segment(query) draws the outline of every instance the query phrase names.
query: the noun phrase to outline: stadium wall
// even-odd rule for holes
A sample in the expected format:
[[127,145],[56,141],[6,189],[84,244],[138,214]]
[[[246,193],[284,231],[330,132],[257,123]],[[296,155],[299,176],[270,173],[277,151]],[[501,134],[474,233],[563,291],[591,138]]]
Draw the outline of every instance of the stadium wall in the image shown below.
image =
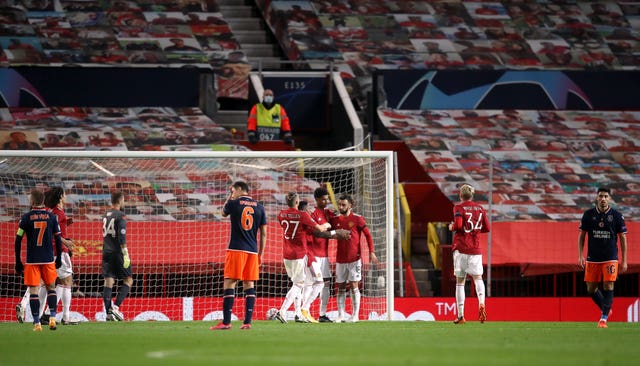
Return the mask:
[[[488,321],[589,321],[596,322],[599,318],[599,312],[589,297],[573,298],[523,298],[487,298]],[[176,297],[172,298],[129,298],[121,309],[126,319],[140,321],[156,320],[161,321],[203,320],[212,321],[221,317],[222,301],[221,297]],[[449,321],[455,318],[456,307],[454,297],[444,298],[396,298],[394,305],[394,320],[403,321]],[[622,322],[639,322],[640,298],[630,297],[615,297],[609,321]],[[104,310],[101,298],[74,298],[74,308],[87,309],[83,314],[72,312],[73,318],[93,321],[104,321]],[[15,319],[14,310],[19,298],[0,298],[0,319]],[[276,308],[281,305],[283,297],[258,298],[263,309]],[[468,297],[466,305],[466,318],[474,322],[477,300]],[[244,310],[244,298],[238,297],[235,304],[234,321],[244,315],[236,312]],[[332,318],[337,317],[335,298],[330,299],[328,316]],[[372,320],[384,319],[384,314],[369,313],[365,319]],[[256,314],[257,320],[264,320],[266,316],[265,312]],[[317,312],[317,303],[311,310],[313,314]],[[127,309],[138,309],[136,314]]]
[[55,106],[66,107],[70,106],[81,107],[129,107],[148,106],[191,107],[198,106],[200,101],[200,80],[203,75],[212,71],[193,67],[181,68],[164,68],[122,67],[114,68],[104,67],[100,68],[82,67],[17,67],[0,69],[0,107],[36,107]]

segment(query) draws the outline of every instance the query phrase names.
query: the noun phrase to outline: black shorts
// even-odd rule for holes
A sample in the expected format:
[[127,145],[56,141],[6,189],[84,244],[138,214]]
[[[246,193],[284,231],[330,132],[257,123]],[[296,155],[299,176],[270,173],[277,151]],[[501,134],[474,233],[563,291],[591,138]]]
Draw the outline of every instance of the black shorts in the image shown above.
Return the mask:
[[102,258],[102,273],[105,278],[111,278],[122,279],[128,277],[132,277],[132,268],[131,264],[126,270],[123,266],[123,257],[122,253],[118,252],[104,252]]

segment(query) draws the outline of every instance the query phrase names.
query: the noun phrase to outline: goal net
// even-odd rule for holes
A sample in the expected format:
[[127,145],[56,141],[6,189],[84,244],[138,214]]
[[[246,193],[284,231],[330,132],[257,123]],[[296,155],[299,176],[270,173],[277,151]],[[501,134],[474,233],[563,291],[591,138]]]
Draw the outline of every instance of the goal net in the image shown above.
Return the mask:
[[[276,220],[278,212],[287,207],[284,198],[287,192],[294,191],[314,206],[313,190],[321,186],[328,187],[333,203],[341,193],[350,193],[355,199],[354,212],[363,216],[372,235],[381,266],[370,264],[366,241],[362,238],[363,266],[362,295],[360,319],[391,319],[393,312],[393,185],[392,152],[251,152],[243,151],[221,152],[181,152],[1,151],[0,157],[0,231],[5,248],[0,253],[0,321],[16,321],[15,310],[26,290],[22,276],[15,275],[13,246],[19,217],[29,210],[29,192],[35,188],[63,187],[67,196],[65,212],[73,221],[66,233],[76,244],[73,252],[74,280],[71,318],[92,321],[105,319],[102,297],[103,281],[101,274],[102,228],[101,217],[110,205],[110,191],[121,190],[126,194],[124,211],[127,216],[127,241],[135,280],[130,295],[120,308],[127,320],[213,320],[222,318],[223,263],[230,232],[229,219],[222,217],[222,209],[232,183],[241,179],[249,184],[251,196],[263,203],[267,212],[268,228],[267,243],[261,267],[261,277],[256,286],[258,297],[253,319],[265,319],[269,308],[279,308],[291,284],[285,272],[282,256],[282,230]],[[242,319],[244,315],[244,292],[239,284],[232,319]],[[328,315],[334,319],[337,315],[335,277],[332,281]],[[330,241],[330,261],[335,269],[335,240]],[[311,314],[318,317],[319,299],[311,307]],[[28,320],[32,318],[27,306],[25,314]],[[57,310],[59,318],[63,309],[60,303]],[[23,239],[23,261],[27,239]],[[348,298],[346,312],[352,312]]]

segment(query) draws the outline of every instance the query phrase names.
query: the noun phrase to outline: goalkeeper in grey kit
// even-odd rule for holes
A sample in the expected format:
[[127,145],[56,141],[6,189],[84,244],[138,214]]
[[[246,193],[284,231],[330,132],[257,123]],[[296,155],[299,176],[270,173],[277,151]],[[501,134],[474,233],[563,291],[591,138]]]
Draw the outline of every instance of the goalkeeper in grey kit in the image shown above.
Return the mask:
[[[129,293],[133,282],[131,264],[126,243],[126,218],[124,213],[120,210],[124,203],[124,196],[121,191],[111,192],[111,201],[112,207],[103,215],[102,222],[103,243],[102,272],[104,279],[103,297],[107,321],[123,321],[124,317],[119,308]],[[112,289],[116,279],[122,279],[123,283],[120,287],[114,303],[112,305]]]

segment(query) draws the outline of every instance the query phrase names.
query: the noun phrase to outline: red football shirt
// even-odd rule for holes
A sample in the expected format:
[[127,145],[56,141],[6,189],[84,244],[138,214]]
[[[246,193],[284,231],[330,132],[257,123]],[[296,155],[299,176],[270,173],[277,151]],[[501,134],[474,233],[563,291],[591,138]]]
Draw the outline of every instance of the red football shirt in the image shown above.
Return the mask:
[[316,224],[315,223],[307,212],[300,211],[295,208],[289,208],[281,211],[278,215],[278,221],[283,229],[283,258],[288,260],[301,259],[307,254],[307,250],[306,237],[308,230],[313,230]]
[[[313,236],[312,241],[308,242],[309,250],[317,257],[328,257],[329,239]],[[315,208],[313,212],[310,215],[317,225],[323,225],[328,222],[334,217],[335,217],[335,213],[331,210],[326,208],[322,210],[321,209]]]
[[[48,210],[57,216],[59,226],[61,235],[61,237],[66,239],[68,238],[67,233],[67,217],[64,211],[60,208],[56,206],[55,208],[49,209]],[[66,245],[62,244],[62,251],[65,252],[69,252],[69,250]],[[55,252],[55,248],[54,246],[54,250]]]
[[455,205],[453,210],[454,214],[454,224],[453,226],[454,236],[452,248],[453,251],[457,250],[461,253],[474,255],[478,254],[482,254],[479,241],[479,234],[489,232],[490,230],[489,224],[485,210],[481,205],[473,201],[465,201]]
[[364,234],[367,242],[370,253],[374,251],[373,240],[371,235],[366,225],[365,218],[352,212],[348,216],[340,215],[336,216],[330,220],[333,229],[342,229],[351,231],[351,235],[349,240],[337,240],[336,263],[349,263],[357,261],[361,256],[361,235]]

